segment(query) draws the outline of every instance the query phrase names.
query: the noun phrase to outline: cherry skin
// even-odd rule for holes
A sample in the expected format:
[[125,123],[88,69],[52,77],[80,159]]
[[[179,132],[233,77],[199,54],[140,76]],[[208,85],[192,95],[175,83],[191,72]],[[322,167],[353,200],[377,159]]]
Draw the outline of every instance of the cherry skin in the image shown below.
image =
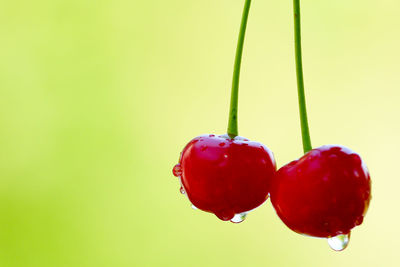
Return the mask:
[[219,218],[224,221],[231,220],[235,215],[247,212],[261,205],[268,198],[271,182],[276,171],[276,165],[272,152],[266,147],[260,143],[248,140],[238,136],[232,139],[226,135],[217,136],[213,135],[203,135],[195,138],[188,143],[182,152],[179,162],[173,169],[174,175],[180,177],[182,188],[187,195],[192,204],[197,208],[204,211],[213,213]]
[[279,217],[289,228],[298,233],[316,237],[328,238],[340,235],[350,234],[350,230],[354,227],[361,224],[368,208],[371,197],[371,182],[369,173],[360,156],[349,149],[338,145],[319,147],[308,152],[303,157],[288,164],[279,169],[274,179],[270,194],[271,201]]

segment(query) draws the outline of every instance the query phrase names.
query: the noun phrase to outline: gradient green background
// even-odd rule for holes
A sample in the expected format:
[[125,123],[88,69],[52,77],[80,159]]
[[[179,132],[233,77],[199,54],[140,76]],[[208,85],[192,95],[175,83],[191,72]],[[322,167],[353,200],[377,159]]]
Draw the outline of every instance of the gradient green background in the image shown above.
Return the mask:
[[[373,182],[373,198],[364,223],[353,231],[349,248],[341,253],[331,251],[325,240],[303,237],[288,230],[276,215],[269,201],[250,214],[245,222],[237,225],[220,221],[214,215],[192,210],[186,197],[180,194],[178,179],[172,176],[171,170],[184,146],[191,138],[204,133],[224,134],[226,130],[232,69],[243,1],[221,0],[186,1],[180,0],[96,0],[0,0],[0,266],[42,267],[57,266],[399,266],[400,221],[399,204],[400,94],[400,0],[368,0],[302,1],[305,81],[313,146],[334,143],[343,144],[360,153],[369,167]],[[239,106],[239,135],[265,143],[275,154],[279,167],[302,155],[297,103],[293,46],[292,1],[255,1],[250,12],[242,69]]]

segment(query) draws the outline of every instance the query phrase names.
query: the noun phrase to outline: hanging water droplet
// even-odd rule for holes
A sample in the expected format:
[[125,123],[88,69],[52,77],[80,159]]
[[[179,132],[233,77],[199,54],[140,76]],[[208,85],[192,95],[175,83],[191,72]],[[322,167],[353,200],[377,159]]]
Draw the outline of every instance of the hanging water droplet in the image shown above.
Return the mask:
[[245,212],[237,214],[235,214],[235,215],[230,221],[233,223],[240,223],[244,221],[246,217],[247,213]]
[[198,210],[198,208],[192,204],[191,206],[193,208],[191,209]]
[[180,188],[180,190],[181,194],[185,194],[186,193],[184,188],[183,187],[182,185]]
[[177,177],[180,177],[182,174],[182,169],[180,164],[179,163],[175,165],[173,169],[173,175]]
[[336,251],[341,251],[345,249],[348,245],[350,240],[350,233],[346,235],[339,235],[334,237],[328,238],[328,243],[331,248]]

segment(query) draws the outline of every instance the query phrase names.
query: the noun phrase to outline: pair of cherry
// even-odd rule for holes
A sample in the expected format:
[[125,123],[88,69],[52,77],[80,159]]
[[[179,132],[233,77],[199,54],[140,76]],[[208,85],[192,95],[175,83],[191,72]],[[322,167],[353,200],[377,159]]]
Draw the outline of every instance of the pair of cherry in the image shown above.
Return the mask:
[[244,38],[251,0],[245,0],[235,61],[227,135],[205,135],[196,137],[188,143],[182,152],[178,163],[173,169],[174,175],[180,178],[182,193],[186,193],[193,206],[201,210],[213,213],[222,220],[237,223],[243,221],[248,212],[260,206],[270,196],[272,204],[281,220],[291,229],[298,233],[316,237],[329,238],[329,243],[334,250],[343,250],[348,242],[351,229],[361,224],[368,208],[371,197],[371,182],[369,172],[359,155],[347,148],[337,145],[328,145],[312,149],[309,133],[305,100],[300,37],[300,0],[294,0],[295,46],[297,80],[301,125],[305,155],[285,165],[277,171],[273,153],[264,145],[238,136],[237,119],[239,77]]
[[263,144],[240,137],[231,138],[227,135],[202,135],[191,140],[182,151],[179,162],[173,169],[174,175],[180,178],[182,188],[193,205],[201,210],[213,213],[223,221],[241,222],[248,212],[260,206],[270,195],[272,204],[281,220],[291,229],[298,233],[318,237],[329,238],[342,235],[348,235],[351,229],[361,223],[369,205],[371,185],[369,173],[360,156],[349,149],[339,145],[324,146],[313,149],[300,158],[285,165],[276,172],[276,163],[272,152]]

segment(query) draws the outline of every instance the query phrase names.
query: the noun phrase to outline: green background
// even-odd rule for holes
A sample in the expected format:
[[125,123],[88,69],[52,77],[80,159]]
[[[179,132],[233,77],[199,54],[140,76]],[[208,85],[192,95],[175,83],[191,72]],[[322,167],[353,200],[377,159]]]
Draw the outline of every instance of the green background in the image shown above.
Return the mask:
[[[313,146],[334,143],[345,145],[360,153],[370,169],[373,185],[373,198],[364,223],[353,231],[349,247],[342,253],[332,252],[325,240],[304,237],[288,230],[276,215],[269,201],[254,211],[240,224],[219,221],[214,215],[192,210],[186,197],[180,194],[178,180],[171,172],[182,148],[191,138],[204,133],[224,134],[226,130],[233,63],[243,1],[221,0],[186,1],[180,0],[96,0],[0,0],[0,266],[42,267],[51,266],[399,266],[399,190],[400,82],[400,2],[396,0],[370,0],[302,1],[305,84]],[[255,1],[250,11],[242,69],[239,106],[239,131],[242,136],[262,142],[274,152],[279,167],[302,155],[297,103],[293,46],[292,1]]]

